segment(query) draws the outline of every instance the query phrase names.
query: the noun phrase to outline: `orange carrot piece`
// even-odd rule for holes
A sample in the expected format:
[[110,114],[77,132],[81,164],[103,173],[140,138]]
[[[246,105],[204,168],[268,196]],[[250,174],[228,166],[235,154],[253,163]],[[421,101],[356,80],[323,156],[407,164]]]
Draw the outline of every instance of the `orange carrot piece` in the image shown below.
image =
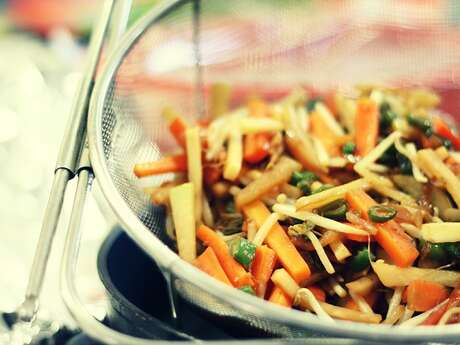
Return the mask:
[[273,250],[266,246],[257,247],[254,260],[251,266],[251,272],[254,278],[255,282],[255,291],[257,296],[264,298],[268,282],[270,278],[276,263],[276,254]]
[[459,307],[460,303],[460,285],[458,285],[451,293],[447,302],[447,303],[438,309],[432,312],[429,316],[421,325],[436,325],[445,313],[448,310],[455,307]]
[[185,148],[185,132],[187,128],[187,125],[183,118],[179,116],[176,116],[169,124],[169,129],[171,133],[174,137],[176,141],[180,146]]
[[377,142],[379,127],[379,111],[376,103],[369,99],[359,99],[357,102],[357,106],[355,124],[355,133],[357,153],[361,156],[364,156],[372,150],[376,146]]
[[[270,141],[271,136],[270,133],[259,133],[255,134],[249,134],[245,136],[244,141],[244,150],[243,157],[246,162],[254,164],[258,163],[264,159],[269,155]],[[248,101],[248,105],[249,115],[252,117],[261,118],[266,116],[268,112],[268,107],[266,103],[259,99],[252,99]]]
[[[278,258],[283,266],[296,281],[300,284],[310,277],[311,272],[307,264],[291,241],[282,227],[276,222],[269,232],[265,239],[265,243],[276,252]],[[270,212],[266,206],[260,201],[255,201],[243,206],[243,212],[247,218],[254,220],[259,228],[269,216]]]
[[292,303],[293,303],[292,299],[287,295],[286,295],[282,289],[276,286],[275,286],[272,291],[268,300],[269,301],[276,304],[290,308],[292,307]]
[[183,172],[187,171],[187,156],[184,154],[178,154],[180,155],[175,155],[164,157],[156,161],[144,163],[136,164],[134,167],[134,174],[138,177],[143,177],[147,176],[167,173],[178,172]]
[[313,285],[307,287],[312,293],[318,301],[323,302],[327,301],[326,300],[326,293],[322,289],[317,286]]
[[[378,243],[385,251],[397,266],[406,267],[411,266],[414,261],[418,257],[419,253],[411,239],[401,230],[396,222],[392,221],[389,221],[384,223],[376,224],[378,230],[375,239]],[[349,204],[350,208],[359,212],[362,218],[369,220],[367,212],[370,207],[377,204],[364,190],[354,190],[346,193],[345,198]]]
[[209,275],[228,285],[233,286],[224,271],[214,251],[210,246],[195,260],[195,266]]
[[270,135],[266,133],[258,133],[254,134],[247,134],[244,139],[244,150],[243,157],[246,162],[253,164],[259,163],[269,155],[270,143]]
[[197,231],[197,237],[206,245],[212,248],[216,255],[224,271],[234,287],[239,287],[247,285],[253,285],[253,281],[251,276],[231,255],[228,247],[224,240],[213,230],[204,225],[200,225]]
[[438,283],[421,280],[415,280],[410,283],[407,288],[407,305],[409,309],[420,312],[423,312],[431,309],[446,299],[447,299],[449,294],[447,289],[442,285]]
[[333,133],[328,125],[321,116],[318,112],[314,111],[309,116],[310,120],[311,130],[312,134],[323,144],[327,152],[332,156],[336,156],[340,155],[340,148],[337,144],[337,136]]

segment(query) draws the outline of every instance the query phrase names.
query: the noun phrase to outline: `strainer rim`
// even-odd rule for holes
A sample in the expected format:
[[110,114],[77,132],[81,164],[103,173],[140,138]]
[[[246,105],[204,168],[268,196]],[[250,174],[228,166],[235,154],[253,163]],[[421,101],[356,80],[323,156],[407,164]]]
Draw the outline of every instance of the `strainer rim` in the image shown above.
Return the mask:
[[401,341],[421,341],[440,340],[444,341],[455,340],[460,336],[460,327],[453,325],[430,327],[419,327],[407,329],[382,325],[370,325],[338,320],[333,323],[327,323],[319,319],[315,315],[281,307],[243,293],[234,288],[228,287],[205,274],[192,265],[180,259],[178,255],[152,234],[131,210],[121,196],[111,178],[107,167],[101,134],[102,118],[105,101],[110,85],[124,58],[134,45],[148,29],[175,8],[194,0],[163,0],[141,19],[137,21],[123,37],[116,49],[108,56],[105,64],[95,85],[90,107],[88,123],[88,134],[91,162],[101,190],[104,197],[120,223],[129,236],[151,257],[164,269],[168,270],[178,277],[235,307],[250,313],[256,317],[305,329],[346,337],[366,339],[383,339],[394,342]]

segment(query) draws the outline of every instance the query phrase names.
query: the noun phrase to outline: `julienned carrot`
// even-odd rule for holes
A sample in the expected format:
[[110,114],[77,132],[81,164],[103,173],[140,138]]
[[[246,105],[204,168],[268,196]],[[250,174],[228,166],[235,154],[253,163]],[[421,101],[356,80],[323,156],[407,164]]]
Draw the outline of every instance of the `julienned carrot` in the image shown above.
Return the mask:
[[355,136],[357,152],[359,156],[364,156],[372,150],[376,146],[377,142],[379,126],[379,111],[376,103],[369,99],[364,98],[358,100],[357,103],[355,123]]
[[269,155],[270,143],[270,135],[265,133],[258,133],[254,134],[247,134],[244,139],[244,150],[243,157],[246,162],[254,164],[259,163]]
[[412,310],[420,312],[423,312],[431,309],[443,301],[448,298],[448,290],[442,285],[438,283],[421,280],[415,280],[408,285],[407,290],[407,307]]
[[228,285],[232,286],[232,285],[218,260],[216,255],[211,247],[208,247],[195,261],[195,265],[200,269],[205,272],[209,275],[215,278]]
[[309,115],[310,121],[311,131],[314,136],[323,144],[327,152],[332,156],[336,156],[340,155],[340,148],[337,144],[337,136],[333,133],[328,125],[321,116],[318,112],[314,111]]
[[197,237],[206,245],[212,248],[216,255],[222,267],[233,286],[239,287],[247,285],[253,285],[253,281],[251,276],[231,255],[228,247],[224,240],[214,231],[205,225],[201,225],[197,231]]
[[[378,230],[375,236],[376,240],[394,262],[397,265],[401,267],[406,267],[411,266],[419,254],[419,253],[414,244],[406,234],[399,230],[397,223],[391,220],[387,222],[379,224],[375,224]],[[376,205],[376,203],[364,190],[354,190],[346,193],[345,198],[349,204],[351,209],[358,211],[364,219],[368,220],[368,216],[367,212],[370,207]]]
[[445,304],[441,307],[430,314],[429,317],[420,325],[434,325],[438,324],[438,323],[447,310],[456,307],[460,306],[460,285],[459,285],[452,291],[446,304]]
[[147,176],[167,173],[178,172],[183,172],[187,171],[187,156],[184,154],[179,154],[165,157],[155,161],[144,163],[134,165],[134,174],[138,177],[143,177]]
[[[307,264],[291,241],[282,227],[276,222],[269,232],[265,239],[265,243],[275,251],[281,263],[293,278],[300,284],[310,277],[311,272]],[[260,227],[270,215],[270,212],[266,206],[260,201],[254,201],[254,202],[247,204],[242,207],[243,212],[247,218],[251,219]]]
[[[247,134],[244,139],[244,153],[243,157],[246,162],[255,164],[261,161],[266,158],[269,154],[270,142],[270,133],[259,133],[255,134]],[[266,103],[259,99],[251,99],[248,104],[249,115],[253,117],[260,118],[265,117],[268,111],[268,107]]]
[[292,299],[284,293],[282,289],[276,286],[275,286],[272,291],[268,300],[269,301],[276,304],[290,308],[291,306],[292,308]]
[[176,111],[169,107],[165,107],[162,112],[162,116],[167,120],[169,124],[168,126],[171,133],[174,137],[176,141],[181,147],[185,148],[185,132],[187,128],[187,124],[185,121]]
[[455,149],[460,149],[460,137],[453,132],[449,126],[444,120],[439,117],[434,117],[433,120],[433,128],[436,133],[445,138],[449,139],[452,143]]
[[264,298],[268,281],[269,281],[274,268],[276,263],[276,254],[273,250],[266,246],[257,247],[254,260],[251,266],[251,272],[254,278],[255,282],[255,291],[257,296]]
[[320,288],[314,285],[312,285],[307,287],[312,293],[318,301],[325,302],[326,300],[326,293]]

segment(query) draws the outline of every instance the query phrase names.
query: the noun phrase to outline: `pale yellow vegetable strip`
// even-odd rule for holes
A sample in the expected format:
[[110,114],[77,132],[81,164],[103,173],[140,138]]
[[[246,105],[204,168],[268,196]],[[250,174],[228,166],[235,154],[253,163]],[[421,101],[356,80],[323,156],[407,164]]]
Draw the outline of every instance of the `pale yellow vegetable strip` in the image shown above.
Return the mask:
[[265,172],[257,179],[248,184],[248,185],[239,192],[235,198],[235,204],[238,209],[247,204],[260,198],[271,191],[276,187],[285,183],[290,180],[292,173],[296,171],[300,171],[302,167],[298,162],[290,158],[282,156],[272,169]]
[[388,171],[389,169],[387,166],[376,163],[369,163],[367,166],[368,170],[372,172],[379,173],[384,173]]
[[378,278],[375,274],[372,273],[368,275],[351,282],[345,284],[349,291],[351,291],[357,294],[362,296],[366,296],[367,295],[377,287],[379,283],[379,279]]
[[373,315],[374,313],[372,309],[363,297],[351,291],[350,292],[350,297],[354,300],[360,311],[366,314],[368,314]]
[[417,157],[417,161],[421,169],[428,175],[432,177],[436,177],[443,184],[454,200],[457,206],[460,207],[460,181],[455,175],[443,162],[433,150],[429,149],[418,150]]
[[412,224],[406,223],[402,223],[400,224],[403,230],[413,238],[422,239],[422,235],[420,229],[419,229],[415,226]]
[[193,183],[194,187],[195,201],[195,219],[198,226],[201,221],[202,217],[203,199],[202,201],[203,181],[203,173],[201,155],[201,145],[199,131],[198,127],[187,128],[185,135],[186,139],[187,157],[188,177],[189,181]]
[[195,207],[195,200],[194,185],[190,182],[172,188],[170,192],[170,200],[176,235],[179,256],[186,261],[191,262],[196,259],[196,230]]
[[397,313],[397,308],[400,306],[402,295],[404,288],[402,287],[396,287],[390,300],[388,309],[386,317],[383,323],[390,324],[394,324],[397,320],[393,314]]
[[344,244],[342,241],[338,240],[335,241],[329,244],[329,246],[334,254],[334,255],[339,262],[343,262],[346,258],[351,256],[352,254]]
[[347,291],[332,277],[331,276],[328,280],[328,282],[333,291],[340,297],[343,298],[347,296]]
[[432,243],[455,242],[460,242],[460,223],[456,222],[444,222],[442,223],[426,223],[422,225],[421,230],[421,234],[423,239]]
[[388,187],[383,185],[373,185],[373,189],[374,189],[381,194],[401,203],[401,204],[406,205],[411,205],[413,206],[417,205],[416,200],[411,197],[411,196],[392,187]]
[[299,198],[296,202],[296,206],[297,210],[303,209],[312,210],[318,208],[338,199],[343,198],[347,192],[352,190],[359,189],[367,190],[370,189],[370,185],[365,179],[361,178],[345,184],[335,187],[326,190],[321,192]]
[[305,221],[310,221],[316,225],[322,227],[326,229],[333,230],[337,232],[353,234],[364,235],[368,235],[369,233],[363,230],[358,229],[348,225],[318,215],[307,211],[296,211],[294,205],[280,204],[276,204],[272,207],[274,211],[288,216],[294,218]]
[[249,220],[247,224],[247,239],[252,242],[254,239],[257,232],[257,227],[255,222],[251,220]]
[[406,306],[404,309],[403,315],[402,315],[397,323],[399,325],[410,319],[413,316],[414,312],[414,311],[410,309]]
[[324,166],[328,166],[330,158],[324,146],[319,139],[313,136],[311,136],[312,143],[314,148],[320,165]]
[[330,111],[325,105],[325,104],[321,102],[317,102],[315,105],[315,110],[320,116],[327,125],[331,131],[333,133],[337,136],[343,136],[345,133],[342,127],[341,126],[336,120],[333,115]]
[[403,268],[385,263],[381,260],[376,261],[378,262],[371,263],[374,271],[376,273],[383,285],[394,288],[395,287],[407,286],[412,282],[416,280],[424,280],[441,284],[450,287],[456,287],[460,281],[460,272],[436,269],[412,267]]
[[413,327],[419,325],[425,321],[431,314],[432,313],[440,308],[445,305],[448,301],[448,299],[444,300],[444,301],[433,308],[407,320],[399,324],[399,327],[404,328],[409,327]]
[[347,129],[350,134],[354,134],[355,128],[356,106],[356,101],[352,99],[346,97],[341,94],[337,93],[334,99],[339,115],[341,121]]
[[[278,287],[284,291],[284,293],[294,300],[295,304],[298,304],[306,308],[305,305],[308,305],[309,309],[313,309],[318,316],[325,320],[333,321],[331,317],[325,313],[316,299],[312,293],[307,289],[301,289],[299,285],[296,282],[289,274],[285,269],[278,269],[273,272],[271,279],[274,284]],[[302,290],[308,290],[303,292]]]
[[424,183],[428,182],[427,178],[424,176],[420,170],[417,165],[416,158],[416,153],[417,153],[416,149],[415,144],[411,143],[405,144],[407,145],[404,147],[399,137],[395,142],[395,147],[397,151],[406,157],[411,161],[412,167],[412,172],[413,176],[417,182]]
[[353,169],[370,184],[374,187],[385,186],[390,187],[394,186],[393,185],[392,181],[387,178],[383,176],[381,176],[371,171],[365,166],[356,164]]
[[242,167],[243,157],[243,149],[242,136],[241,132],[238,127],[233,127],[231,130],[229,140],[227,152],[227,156],[224,167],[223,174],[224,178],[228,180],[233,180],[237,179]]
[[309,309],[314,311],[318,317],[325,321],[334,322],[333,318],[332,318],[325,312],[323,308],[314,295],[308,288],[300,288],[297,292],[296,296],[294,300],[294,304],[304,305],[308,303]]
[[449,157],[449,153],[445,146],[439,146],[435,151],[435,152],[441,160],[444,160]]
[[301,107],[297,107],[296,111],[298,119],[300,123],[300,128],[305,132],[307,132],[309,129],[310,125],[309,116],[304,106],[299,106]]
[[394,144],[395,140],[400,137],[401,137],[401,133],[397,131],[395,131],[388,136],[383,140],[371,151],[356,164],[355,166],[359,165],[360,166],[364,166],[367,164],[374,163],[390,146]]
[[211,86],[210,105],[210,113],[212,118],[216,118],[221,115],[228,112],[228,108],[231,92],[231,86],[227,83],[215,83]]
[[274,225],[279,219],[279,215],[276,213],[271,213],[269,217],[267,217],[267,218],[258,230],[255,235],[253,242],[256,246],[261,246],[269,232]]
[[267,118],[263,118],[248,117],[240,119],[239,123],[242,134],[251,134],[267,132],[281,131],[284,127],[282,122],[273,119]]
[[335,273],[335,270],[333,266],[323,248],[320,242],[316,236],[312,231],[308,231],[307,234],[308,239],[310,240],[314,248],[317,253],[319,258],[325,269],[327,273],[331,274]]
[[202,211],[203,209],[203,220],[204,224],[212,228],[214,227],[214,217],[212,211],[210,207],[209,202],[205,194],[203,192],[202,202],[203,206]]

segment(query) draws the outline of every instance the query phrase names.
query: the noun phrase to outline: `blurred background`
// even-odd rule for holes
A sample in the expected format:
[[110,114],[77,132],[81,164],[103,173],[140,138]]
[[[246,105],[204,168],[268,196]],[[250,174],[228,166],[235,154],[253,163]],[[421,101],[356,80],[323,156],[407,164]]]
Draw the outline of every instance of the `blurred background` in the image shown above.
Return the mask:
[[[74,92],[81,73],[82,64],[93,23],[103,2],[92,0],[9,0],[0,2],[0,162],[0,259],[4,270],[0,278],[0,311],[13,311],[22,300],[27,282],[27,277],[38,238],[43,214],[51,184],[57,154]],[[103,311],[104,297],[98,282],[95,261],[98,247],[108,228],[91,196],[86,211],[84,226],[83,250],[80,260],[78,283],[80,292],[94,313]],[[58,274],[61,250],[63,245],[64,231],[70,211],[71,198],[65,201],[63,221],[60,225],[47,274],[42,301],[44,317],[64,322],[69,322],[59,297]],[[134,21],[154,5],[155,0],[134,0],[129,22]],[[72,183],[69,192],[74,188]]]

